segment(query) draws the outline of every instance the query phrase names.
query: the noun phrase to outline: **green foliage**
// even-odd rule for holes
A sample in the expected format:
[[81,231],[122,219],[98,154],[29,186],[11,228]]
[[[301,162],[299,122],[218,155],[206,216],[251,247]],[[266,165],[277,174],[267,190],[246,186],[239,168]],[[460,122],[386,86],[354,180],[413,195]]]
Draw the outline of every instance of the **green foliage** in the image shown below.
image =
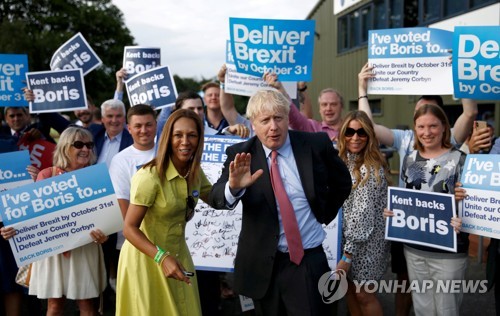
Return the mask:
[[44,71],[50,69],[50,61],[54,52],[65,42],[77,33],[81,33],[103,62],[102,66],[85,76],[86,92],[91,95],[97,105],[113,97],[115,86],[115,72],[122,67],[123,53],[123,46],[134,45],[134,39],[124,23],[123,15],[119,9],[108,0],[91,0],[87,1],[71,0],[5,0],[0,2],[0,41],[1,53],[28,54],[29,71]]

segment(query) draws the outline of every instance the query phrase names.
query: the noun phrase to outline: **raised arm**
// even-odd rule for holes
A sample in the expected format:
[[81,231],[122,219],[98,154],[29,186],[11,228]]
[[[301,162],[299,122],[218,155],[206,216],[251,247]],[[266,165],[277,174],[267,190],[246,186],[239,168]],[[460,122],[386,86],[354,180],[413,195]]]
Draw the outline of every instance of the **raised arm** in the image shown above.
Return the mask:
[[478,111],[477,104],[474,100],[470,99],[462,99],[463,112],[456,121],[452,132],[455,139],[458,145],[465,142],[471,131],[473,126],[473,123],[477,115]]
[[367,62],[362,68],[358,76],[358,110],[364,112],[368,115],[374,126],[374,128],[377,138],[381,144],[388,146],[393,146],[394,140],[394,135],[392,131],[388,128],[384,126],[375,123],[373,120],[372,114],[368,99],[367,90],[367,83],[369,79],[375,77],[375,74],[373,74],[373,68]]
[[122,100],[123,99],[124,87],[124,82],[127,77],[127,73],[125,68],[121,68],[120,70],[115,73],[116,81],[116,88],[114,96],[114,99]]
[[[300,112],[306,117],[310,119],[314,118],[313,117],[312,105],[310,97],[307,91],[307,86],[306,82],[298,82],[297,85],[297,89],[299,96]],[[300,100],[302,98],[303,102],[301,104]]]
[[232,94],[225,93],[224,88],[225,77],[227,70],[226,64],[223,64],[220,69],[217,76],[220,83],[221,83],[220,96],[220,104],[222,113],[224,117],[230,125],[234,125],[238,123],[237,118],[238,120],[238,113],[236,109],[234,104],[234,100]]

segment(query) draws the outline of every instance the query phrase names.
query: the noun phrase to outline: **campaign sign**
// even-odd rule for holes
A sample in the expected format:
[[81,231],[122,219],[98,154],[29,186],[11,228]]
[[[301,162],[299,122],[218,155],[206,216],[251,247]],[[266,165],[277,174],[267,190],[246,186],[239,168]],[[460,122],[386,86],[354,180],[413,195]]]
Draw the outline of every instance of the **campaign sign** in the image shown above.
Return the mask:
[[392,187],[388,187],[388,208],[394,212],[394,217],[387,217],[385,236],[386,240],[391,240],[425,246],[455,252],[457,248],[457,238],[453,228],[450,224],[450,220],[456,213],[454,195],[441,193],[428,192]]
[[455,27],[454,31],[453,54],[453,68],[454,96],[457,98],[465,98],[489,100],[500,100],[500,26],[480,26],[470,27]]
[[259,77],[269,71],[278,74],[281,81],[312,81],[312,63],[314,44],[315,20],[270,20],[260,19],[230,18],[230,34],[231,48],[238,73],[250,74]]
[[77,33],[60,47],[57,50],[52,57],[50,64],[51,70],[61,70],[76,69],[81,68],[84,76],[103,63],[85,39],[81,33]]
[[25,74],[28,70],[28,62],[27,55],[7,54],[0,54],[0,107],[24,107],[26,104],[22,90],[25,86],[24,79],[25,81]]
[[20,266],[82,246],[93,241],[90,235],[91,230],[99,229],[108,235],[121,230],[123,225],[122,217],[109,175],[105,164],[98,164],[20,187],[6,191],[0,193],[1,214],[3,218],[5,226],[15,227],[16,235],[9,240],[17,265]]
[[[229,272],[233,271],[239,235],[241,229],[242,211],[242,207],[240,202],[233,210],[218,210],[214,209],[199,199],[196,209],[194,217],[186,226],[186,241],[191,253],[192,258],[197,270],[221,271],[225,271]],[[212,183],[216,183],[220,176],[226,157],[226,148],[244,140],[238,137],[218,136],[205,136],[204,147],[201,164],[203,170],[208,179]]]
[[[238,73],[234,61],[233,55],[231,51],[230,41],[227,41],[226,56],[226,70],[224,90],[227,93],[236,95],[251,96],[255,94],[258,90],[265,89],[269,89],[270,87],[265,81],[262,76],[259,77],[246,74]],[[290,98],[295,99],[297,95],[297,86],[296,82],[290,82],[282,82],[284,88],[290,97]]]
[[[0,154],[0,192],[28,184],[33,182],[33,181],[29,173],[27,172],[26,167],[30,165],[30,159],[28,151],[18,151]],[[1,214],[0,215],[0,221],[2,221]]]
[[368,83],[368,94],[416,95],[431,94],[453,94],[452,73],[448,50],[452,48],[452,39],[453,33],[445,30],[419,27],[421,28],[406,28],[369,31],[368,50],[368,62],[374,69],[375,77],[370,79]]
[[177,92],[174,80],[168,66],[161,66],[135,75],[128,79],[125,83],[130,104],[134,106],[138,104],[147,104],[157,109],[174,105],[177,97]]
[[19,149],[29,151],[31,164],[41,170],[42,169],[49,167],[53,165],[53,152],[55,151],[56,145],[53,143],[43,139],[39,139],[33,140],[29,136],[25,135],[19,140]]
[[124,49],[124,53],[123,66],[126,70],[128,76],[132,76],[150,69],[152,69],[161,65],[161,52],[160,48],[155,48],[132,46],[126,46]]
[[34,100],[29,103],[30,109],[30,113],[40,113],[55,112],[79,110],[88,108],[82,69],[77,69],[53,71],[31,72],[26,74],[26,78],[29,89],[33,91],[34,96]]
[[13,188],[28,184],[33,182],[31,177],[26,168],[31,164],[29,155],[28,151],[24,150],[22,151],[18,151],[0,154],[0,191],[4,191]]
[[467,193],[465,199],[459,202],[459,213],[462,220],[462,231],[484,236],[500,239],[500,155],[488,155],[472,154],[467,155],[461,177],[461,182]]

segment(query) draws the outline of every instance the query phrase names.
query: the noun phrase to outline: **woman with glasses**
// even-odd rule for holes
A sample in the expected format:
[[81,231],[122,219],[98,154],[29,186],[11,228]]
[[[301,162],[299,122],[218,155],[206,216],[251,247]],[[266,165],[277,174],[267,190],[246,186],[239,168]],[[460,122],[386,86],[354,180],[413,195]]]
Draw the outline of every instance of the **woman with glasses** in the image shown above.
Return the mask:
[[384,225],[383,211],[387,201],[387,186],[388,178],[386,172],[387,168],[385,159],[379,150],[379,145],[370,118],[363,111],[352,111],[345,117],[338,140],[339,156],[346,164],[350,172],[353,183],[351,192],[348,198],[344,203],[342,227],[343,237],[343,258],[338,262],[337,269],[341,269],[348,273],[348,282],[347,303],[351,315],[382,315],[383,313],[380,303],[370,287],[362,286],[356,292],[353,281],[360,283],[380,280],[385,272],[386,268],[386,260],[389,250],[389,244],[384,238]]
[[185,225],[193,216],[198,197],[206,201],[212,186],[201,169],[200,165],[203,148],[203,123],[197,114],[190,110],[179,109],[172,113],[165,126],[159,140],[157,157],[142,167],[133,177],[130,193],[130,204],[126,214],[123,232],[127,240],[122,247],[118,268],[116,315],[201,315],[201,311],[196,278],[193,274],[194,266],[185,239]]
[[[463,199],[464,195],[460,197],[455,193],[455,187],[461,175],[466,155],[451,144],[450,124],[445,113],[439,106],[431,104],[424,104],[414,113],[414,151],[406,155],[403,163],[401,176],[406,188],[422,191],[455,194],[456,200]],[[460,232],[462,220],[455,216],[450,220],[450,226],[457,234],[457,252],[452,252],[435,248],[408,243],[404,245],[404,254],[406,258],[408,273],[410,281],[419,283],[431,281],[434,287],[428,291],[412,292],[415,315],[459,315],[463,293],[460,288],[450,292],[436,290],[438,281],[447,280],[464,280],[469,246],[468,234]],[[392,210],[384,210],[384,216],[394,216]]]
[[[47,315],[64,315],[64,305],[66,298],[76,300],[80,311],[80,315],[97,315],[92,299],[99,296],[105,288],[106,282],[105,269],[101,244],[106,241],[108,237],[98,229],[90,233],[94,242],[63,253],[40,260],[33,263],[29,288],[29,295],[35,295],[40,299],[48,299],[47,308]],[[37,177],[37,181],[80,169],[91,165],[97,160],[93,150],[94,145],[91,133],[86,129],[79,127],[68,127],[61,135],[53,155],[53,166],[40,171]],[[14,237],[14,229],[10,228],[2,231],[2,236],[7,239]]]

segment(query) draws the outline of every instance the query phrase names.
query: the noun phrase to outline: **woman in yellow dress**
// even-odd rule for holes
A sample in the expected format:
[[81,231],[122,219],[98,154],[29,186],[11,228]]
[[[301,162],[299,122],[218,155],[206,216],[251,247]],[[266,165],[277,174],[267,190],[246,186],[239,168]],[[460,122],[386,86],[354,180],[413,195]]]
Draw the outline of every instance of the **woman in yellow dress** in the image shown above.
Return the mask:
[[203,147],[203,124],[198,115],[191,110],[181,110],[174,111],[167,122],[159,140],[157,157],[142,167],[132,178],[129,207],[126,214],[123,232],[127,240],[122,248],[118,266],[116,315],[201,315],[201,311],[196,279],[195,275],[189,276],[195,269],[185,239],[185,228],[187,221],[192,218],[198,198],[206,200],[211,189],[211,185],[202,170],[200,164]]

